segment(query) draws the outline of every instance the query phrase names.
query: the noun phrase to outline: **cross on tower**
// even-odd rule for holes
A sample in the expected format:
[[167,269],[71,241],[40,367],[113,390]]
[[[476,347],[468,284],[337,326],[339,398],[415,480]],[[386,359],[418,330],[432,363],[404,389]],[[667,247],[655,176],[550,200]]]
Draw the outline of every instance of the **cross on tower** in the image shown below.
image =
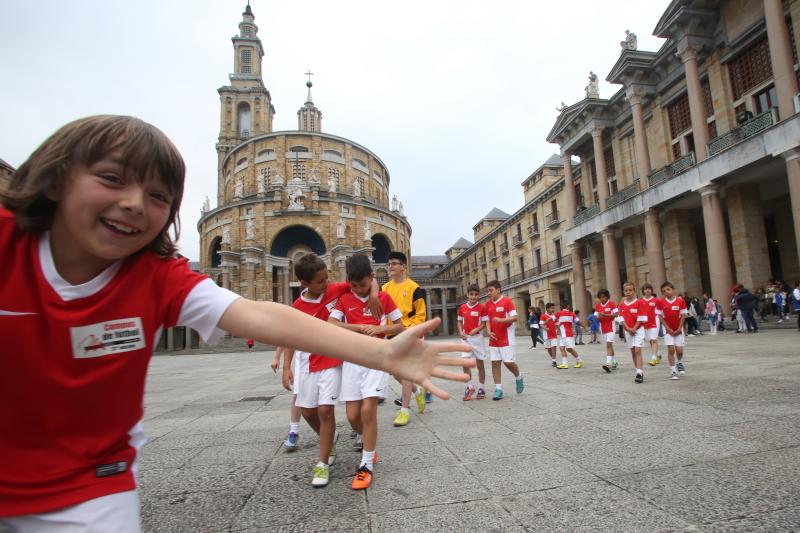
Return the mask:
[[311,83],[311,76],[315,74],[311,72],[310,73],[310,68],[309,71],[305,73],[308,77],[308,83]]

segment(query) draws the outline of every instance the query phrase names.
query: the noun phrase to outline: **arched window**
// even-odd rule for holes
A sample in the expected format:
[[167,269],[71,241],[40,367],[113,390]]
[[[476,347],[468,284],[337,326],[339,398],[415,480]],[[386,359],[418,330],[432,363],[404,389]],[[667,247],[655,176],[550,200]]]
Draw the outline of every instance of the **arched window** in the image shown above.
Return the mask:
[[237,108],[237,114],[238,134],[241,139],[246,139],[250,137],[251,120],[250,105],[245,102],[241,102]]

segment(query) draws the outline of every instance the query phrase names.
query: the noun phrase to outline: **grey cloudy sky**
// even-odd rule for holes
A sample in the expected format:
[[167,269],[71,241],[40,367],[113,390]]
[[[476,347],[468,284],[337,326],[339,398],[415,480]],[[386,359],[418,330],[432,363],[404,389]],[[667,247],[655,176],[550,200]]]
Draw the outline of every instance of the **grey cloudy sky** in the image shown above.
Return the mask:
[[[657,50],[663,42],[650,34],[669,2],[632,0],[534,2],[501,0],[492,3],[462,0],[386,2],[361,0],[285,2],[251,0],[266,55],[263,64],[264,80],[276,106],[275,130],[297,129],[296,110],[305,102],[305,70],[315,72],[313,97],[323,114],[323,131],[349,138],[375,151],[389,167],[392,193],[401,199],[413,228],[413,254],[440,254],[462,236],[472,240],[472,226],[494,206],[511,213],[523,205],[521,182],[558,148],[543,140],[557,117],[556,107],[562,100],[570,104],[582,99],[590,68],[600,75],[602,97],[609,97],[619,88],[602,81],[618,57],[625,28],[638,34],[640,50]],[[191,259],[198,259],[197,221],[203,197],[216,198],[216,156],[214,148],[219,128],[218,87],[225,84],[233,63],[232,43],[246,0],[36,1],[4,0],[0,25],[0,101],[4,102],[0,132],[0,157],[16,167],[56,128],[78,117],[99,113],[132,114],[163,128],[177,145],[188,163],[187,188],[181,212],[183,227],[180,250]]]

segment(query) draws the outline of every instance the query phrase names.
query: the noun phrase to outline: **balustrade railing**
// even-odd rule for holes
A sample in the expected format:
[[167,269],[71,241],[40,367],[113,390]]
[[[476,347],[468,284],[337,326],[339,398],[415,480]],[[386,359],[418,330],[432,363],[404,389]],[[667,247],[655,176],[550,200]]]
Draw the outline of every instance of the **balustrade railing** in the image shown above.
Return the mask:
[[599,210],[599,204],[594,205],[576,213],[573,219],[573,224],[576,226],[598,215],[600,211]]
[[752,136],[757,134],[773,125],[773,115],[772,110],[768,110],[741,125],[714,139],[707,144],[709,157],[713,156]]
[[620,190],[616,193],[608,197],[606,201],[606,208],[609,209],[626,201],[640,192],[640,185],[639,181],[635,181],[634,183]]
[[677,159],[670,164],[652,173],[648,178],[649,186],[652,187],[668,180],[686,171],[696,164],[695,152],[690,152],[690,153]]

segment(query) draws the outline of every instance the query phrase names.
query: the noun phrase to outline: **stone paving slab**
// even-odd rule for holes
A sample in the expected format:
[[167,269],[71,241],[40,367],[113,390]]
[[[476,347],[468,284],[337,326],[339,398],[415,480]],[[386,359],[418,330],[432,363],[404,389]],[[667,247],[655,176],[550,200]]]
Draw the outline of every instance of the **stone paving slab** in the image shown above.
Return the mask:
[[[504,370],[505,400],[461,402],[461,384],[443,384],[456,399],[446,402],[437,399],[403,429],[391,426],[397,410],[391,401],[400,388],[392,379],[390,399],[379,408],[379,460],[372,489],[355,493],[349,487],[360,454],[352,450],[344,409],[337,408],[339,454],[328,488],[310,487],[311,469],[317,458],[318,439],[303,422],[299,450],[288,454],[280,447],[287,430],[291,398],[269,367],[273,352],[204,354],[154,357],[149,371],[144,428],[150,438],[143,450],[139,477],[144,531],[374,532],[393,531],[800,531],[800,334],[779,329],[750,336],[728,334],[690,338],[686,357],[687,375],[671,382],[666,364],[646,368],[645,384],[633,384],[633,367],[621,344],[616,346],[622,369],[609,375],[600,370],[605,352],[597,345],[578,347],[587,364],[584,369],[552,370],[543,349],[530,350],[522,337],[516,353],[527,384],[523,395],[515,395],[512,376]],[[265,397],[270,401],[240,401],[249,397]]]

